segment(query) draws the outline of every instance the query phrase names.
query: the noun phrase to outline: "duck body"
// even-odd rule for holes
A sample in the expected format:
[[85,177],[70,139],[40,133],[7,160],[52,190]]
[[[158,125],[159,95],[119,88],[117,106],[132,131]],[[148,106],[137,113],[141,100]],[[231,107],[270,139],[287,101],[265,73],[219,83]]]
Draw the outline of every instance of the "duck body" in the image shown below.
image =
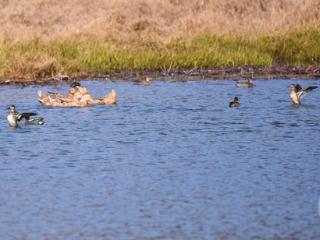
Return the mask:
[[253,80],[246,80],[248,81],[244,81],[240,82],[242,81],[237,81],[236,84],[237,87],[248,87],[249,88],[254,86],[253,82],[251,81]]
[[238,97],[234,97],[233,102],[232,100],[229,104],[229,107],[235,108],[240,106],[240,102]]
[[301,103],[301,99],[308,93],[317,88],[317,86],[310,86],[306,88],[302,88],[299,84],[291,84],[290,87],[291,88],[290,95],[289,95],[291,100],[294,105],[300,105]]
[[[30,121],[31,122],[35,121],[29,117],[32,116],[34,116],[38,114],[33,112],[28,112],[20,113],[16,111],[16,107],[13,105],[12,105],[8,108],[9,110],[9,112],[7,118],[8,122],[10,127],[14,128],[18,128],[20,127],[18,123],[19,122],[23,119],[25,119],[26,122]],[[44,123],[43,118],[41,118],[43,123],[38,125],[43,125]]]
[[147,86],[151,85],[152,81],[152,78],[150,77],[146,77],[145,79],[135,80],[134,82],[137,84]]
[[44,118],[40,117],[32,118],[29,117],[25,118],[25,124],[32,125],[44,125],[45,121],[44,123]]
[[52,94],[53,93],[47,93],[47,94],[40,92],[38,93],[39,99],[38,99],[41,104],[45,106],[58,107],[85,107],[91,104],[107,105],[111,105],[116,104],[117,100],[117,95],[115,91],[116,90],[111,90],[111,91],[108,95],[104,97],[99,99],[95,99],[89,94],[88,90],[84,87],[79,86],[75,86],[75,87],[70,89],[67,95],[60,94],[56,93]]
[[18,128],[19,127],[18,123],[17,116],[13,115],[15,114],[10,114],[10,112],[7,117],[8,122],[10,127],[14,128]]
[[66,96],[60,97],[62,96],[56,97],[58,96],[53,96],[50,94],[39,92],[38,95],[39,96],[38,101],[42,104],[40,105],[51,107],[84,107],[88,106],[88,102],[81,99],[82,100],[78,99],[76,100],[69,97],[70,96]]
[[295,90],[291,90],[290,94],[290,98],[291,100],[294,105],[300,105],[301,103],[300,98],[298,96],[297,92]]

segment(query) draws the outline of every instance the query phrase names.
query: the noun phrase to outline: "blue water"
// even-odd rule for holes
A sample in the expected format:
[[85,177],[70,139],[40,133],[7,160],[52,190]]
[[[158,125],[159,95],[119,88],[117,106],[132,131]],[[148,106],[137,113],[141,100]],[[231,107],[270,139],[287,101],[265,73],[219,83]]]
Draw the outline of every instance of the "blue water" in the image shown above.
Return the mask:
[[[109,83],[101,81],[82,81],[94,97],[104,96],[112,87],[120,94],[118,106],[97,106],[85,108],[43,108],[36,100],[38,90],[66,92],[68,85],[39,87],[0,87],[0,239],[182,239],[320,239],[320,219],[318,206],[320,197],[320,89],[315,90],[303,99],[303,106],[293,107],[288,97],[290,83],[299,83],[304,86],[319,85],[318,81],[259,80],[253,89],[236,88],[233,81],[154,82],[151,86],[135,85],[127,82]],[[18,111],[36,111],[47,120],[45,126],[24,126],[19,129],[8,128],[6,117],[6,107],[10,104],[16,104]],[[228,102],[237,95],[242,103],[239,109],[228,108]]]

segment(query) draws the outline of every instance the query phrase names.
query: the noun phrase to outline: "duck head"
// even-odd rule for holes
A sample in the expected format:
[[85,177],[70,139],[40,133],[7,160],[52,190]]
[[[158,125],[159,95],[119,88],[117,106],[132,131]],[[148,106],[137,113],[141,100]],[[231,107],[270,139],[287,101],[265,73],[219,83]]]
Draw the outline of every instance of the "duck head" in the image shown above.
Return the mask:
[[296,91],[296,85],[294,84],[290,84],[290,87],[291,91]]
[[16,112],[16,108],[15,105],[11,105],[6,109],[10,110],[8,111],[11,112],[15,113]]
[[75,81],[76,82],[71,83],[70,87],[72,88],[81,87],[81,84],[79,82]]

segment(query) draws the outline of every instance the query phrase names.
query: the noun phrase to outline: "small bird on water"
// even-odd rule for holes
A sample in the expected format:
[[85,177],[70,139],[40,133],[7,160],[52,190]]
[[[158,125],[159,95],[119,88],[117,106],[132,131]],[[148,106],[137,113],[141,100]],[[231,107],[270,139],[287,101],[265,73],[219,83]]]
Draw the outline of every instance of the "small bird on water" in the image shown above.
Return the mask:
[[7,118],[8,122],[10,127],[17,128],[19,128],[20,127],[18,123],[19,122],[23,119],[25,119],[25,124],[43,125],[44,123],[44,119],[40,117],[38,118],[30,118],[30,116],[34,116],[38,114],[33,112],[28,112],[20,113],[16,111],[16,109],[15,105],[12,105],[8,107],[9,112]]
[[142,79],[134,81],[136,83],[141,85],[148,86],[151,84],[153,79],[152,78],[147,76],[145,79]]
[[301,103],[301,99],[309,92],[317,88],[317,86],[310,86],[306,88],[302,88],[299,84],[291,84],[290,86],[291,90],[290,95],[291,100],[294,105],[300,105]]
[[247,87],[249,88],[254,86],[254,85],[251,79],[247,79],[247,81],[240,81],[242,82],[238,81],[236,82],[236,86],[239,87]]
[[237,81],[236,84],[237,87],[247,87],[249,88],[254,86],[253,82],[252,81],[254,78],[254,73],[252,69],[250,72],[244,72],[244,71],[242,68],[240,74],[242,78],[246,79],[248,81]]
[[239,107],[240,106],[240,102],[238,97],[234,97],[233,102],[232,100],[229,104],[229,107]]

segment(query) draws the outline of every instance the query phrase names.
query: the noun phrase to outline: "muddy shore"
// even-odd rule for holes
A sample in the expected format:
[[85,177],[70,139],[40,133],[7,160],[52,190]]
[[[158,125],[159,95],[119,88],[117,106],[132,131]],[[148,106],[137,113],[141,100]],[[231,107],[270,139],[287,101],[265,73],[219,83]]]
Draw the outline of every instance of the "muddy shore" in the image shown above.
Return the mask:
[[237,80],[251,78],[254,80],[261,79],[261,80],[282,79],[320,79],[320,66],[297,67],[283,66],[273,66],[269,67],[223,67],[207,69],[175,70],[170,71],[158,70],[152,70],[136,71],[132,70],[92,73],[81,73],[72,76],[64,75],[59,75],[47,78],[31,79],[26,78],[12,79],[0,79],[0,86],[11,85],[20,85],[24,86],[33,85],[56,85],[71,82],[75,80],[98,80],[123,81],[142,82],[146,77],[150,77],[154,80],[160,80],[167,81],[165,80],[184,81],[204,79],[209,80],[217,80],[221,79],[226,80]]

